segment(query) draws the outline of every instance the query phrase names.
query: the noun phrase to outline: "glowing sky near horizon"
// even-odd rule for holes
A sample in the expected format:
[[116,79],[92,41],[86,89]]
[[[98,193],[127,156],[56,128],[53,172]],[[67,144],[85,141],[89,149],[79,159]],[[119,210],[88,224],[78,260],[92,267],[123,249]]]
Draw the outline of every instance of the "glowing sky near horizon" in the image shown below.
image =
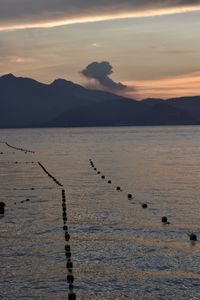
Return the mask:
[[32,77],[40,81],[49,83],[56,78],[64,78],[88,86],[88,81],[80,72],[90,63],[96,61],[108,61],[113,67],[113,73],[110,77],[116,82],[120,82],[129,86],[128,91],[124,92],[127,96],[139,99],[150,97],[160,97],[164,98],[200,94],[200,1],[171,0],[149,0],[142,1],[136,0],[114,1],[76,0],[72,1],[60,0],[55,1],[51,0],[0,0],[0,75],[11,72],[18,76]]

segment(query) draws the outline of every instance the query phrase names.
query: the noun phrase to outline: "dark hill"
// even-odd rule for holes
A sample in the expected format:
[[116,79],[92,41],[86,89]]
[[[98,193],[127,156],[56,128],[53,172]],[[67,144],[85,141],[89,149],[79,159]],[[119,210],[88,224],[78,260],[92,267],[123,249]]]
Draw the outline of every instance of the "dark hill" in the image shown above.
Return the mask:
[[138,101],[126,98],[107,92],[95,90],[90,90],[66,80],[62,79],[58,79],[50,84],[44,84],[28,78],[16,77],[11,74],[0,77],[0,128],[11,127],[43,127],[52,126],[56,127],[75,126],[109,126],[132,125],[151,125],[184,124],[200,124],[200,96],[166,100],[158,99],[146,99],[142,101]]

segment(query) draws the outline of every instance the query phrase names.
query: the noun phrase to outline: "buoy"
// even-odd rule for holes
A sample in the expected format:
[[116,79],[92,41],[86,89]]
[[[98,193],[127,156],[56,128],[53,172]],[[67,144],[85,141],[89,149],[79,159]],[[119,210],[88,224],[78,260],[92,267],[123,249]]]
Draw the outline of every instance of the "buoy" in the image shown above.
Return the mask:
[[165,216],[164,215],[161,219],[162,223],[166,224],[170,224],[170,222],[168,222],[168,218]]
[[65,245],[65,251],[70,251],[70,245]]
[[197,235],[193,233],[192,233],[188,234],[188,235],[191,241],[197,241]]
[[71,256],[71,252],[68,251],[66,252],[65,253],[66,258],[70,258]]
[[105,176],[103,175],[100,177],[103,179],[105,179]]
[[102,172],[98,171],[97,174],[100,174]]
[[118,185],[116,188],[117,191],[120,191],[121,189]]
[[108,184],[111,184],[111,180],[108,180]]
[[69,270],[67,276],[67,282],[69,283],[73,283],[74,279],[74,277],[72,273],[72,270]]
[[0,202],[0,214],[4,214],[5,210],[5,208],[6,204],[4,202]]
[[168,220],[166,216],[163,216],[161,220],[163,223],[166,223],[167,221]]
[[66,265],[66,266],[68,269],[72,269],[73,268],[73,264],[70,258],[68,258]]
[[69,290],[68,296],[68,300],[76,300],[76,294],[71,290],[70,292]]
[[65,240],[68,241],[70,240],[70,235],[67,231],[65,234]]
[[26,200],[27,202],[31,200],[29,199],[28,197]]
[[149,206],[145,203],[143,203],[142,206],[142,208],[147,208]]
[[132,199],[133,198],[132,194],[128,194],[128,199]]
[[67,231],[68,230],[68,226],[64,225],[63,228],[63,230]]

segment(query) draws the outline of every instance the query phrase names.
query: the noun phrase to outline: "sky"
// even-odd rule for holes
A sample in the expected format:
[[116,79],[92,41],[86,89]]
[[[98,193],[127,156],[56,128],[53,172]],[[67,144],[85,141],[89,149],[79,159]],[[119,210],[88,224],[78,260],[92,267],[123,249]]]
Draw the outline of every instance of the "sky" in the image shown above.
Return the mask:
[[0,75],[11,73],[17,76],[30,77],[45,83],[50,83],[57,78],[63,78],[88,87],[107,90],[136,99],[150,98],[165,98],[195,95],[200,95],[200,0],[114,0],[15,0],[0,0]]

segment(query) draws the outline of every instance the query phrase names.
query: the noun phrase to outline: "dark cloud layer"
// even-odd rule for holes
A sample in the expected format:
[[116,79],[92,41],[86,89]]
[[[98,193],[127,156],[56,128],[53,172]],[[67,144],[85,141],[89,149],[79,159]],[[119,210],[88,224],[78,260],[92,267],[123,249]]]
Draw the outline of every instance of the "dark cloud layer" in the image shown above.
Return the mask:
[[114,82],[109,76],[110,75],[113,73],[113,69],[110,63],[106,61],[101,61],[103,62],[94,62],[90,64],[83,70],[81,72],[86,78],[90,79],[94,79],[103,87],[107,89],[119,91],[126,89],[126,86],[119,82],[119,83]]
[[122,13],[127,13],[141,11],[151,9],[161,9],[177,7],[191,6],[200,5],[200,0],[142,0],[92,0],[30,0],[0,0],[0,26],[11,24],[25,24],[41,22],[56,21],[69,19],[73,19],[81,17],[89,17],[103,15],[110,15]]

